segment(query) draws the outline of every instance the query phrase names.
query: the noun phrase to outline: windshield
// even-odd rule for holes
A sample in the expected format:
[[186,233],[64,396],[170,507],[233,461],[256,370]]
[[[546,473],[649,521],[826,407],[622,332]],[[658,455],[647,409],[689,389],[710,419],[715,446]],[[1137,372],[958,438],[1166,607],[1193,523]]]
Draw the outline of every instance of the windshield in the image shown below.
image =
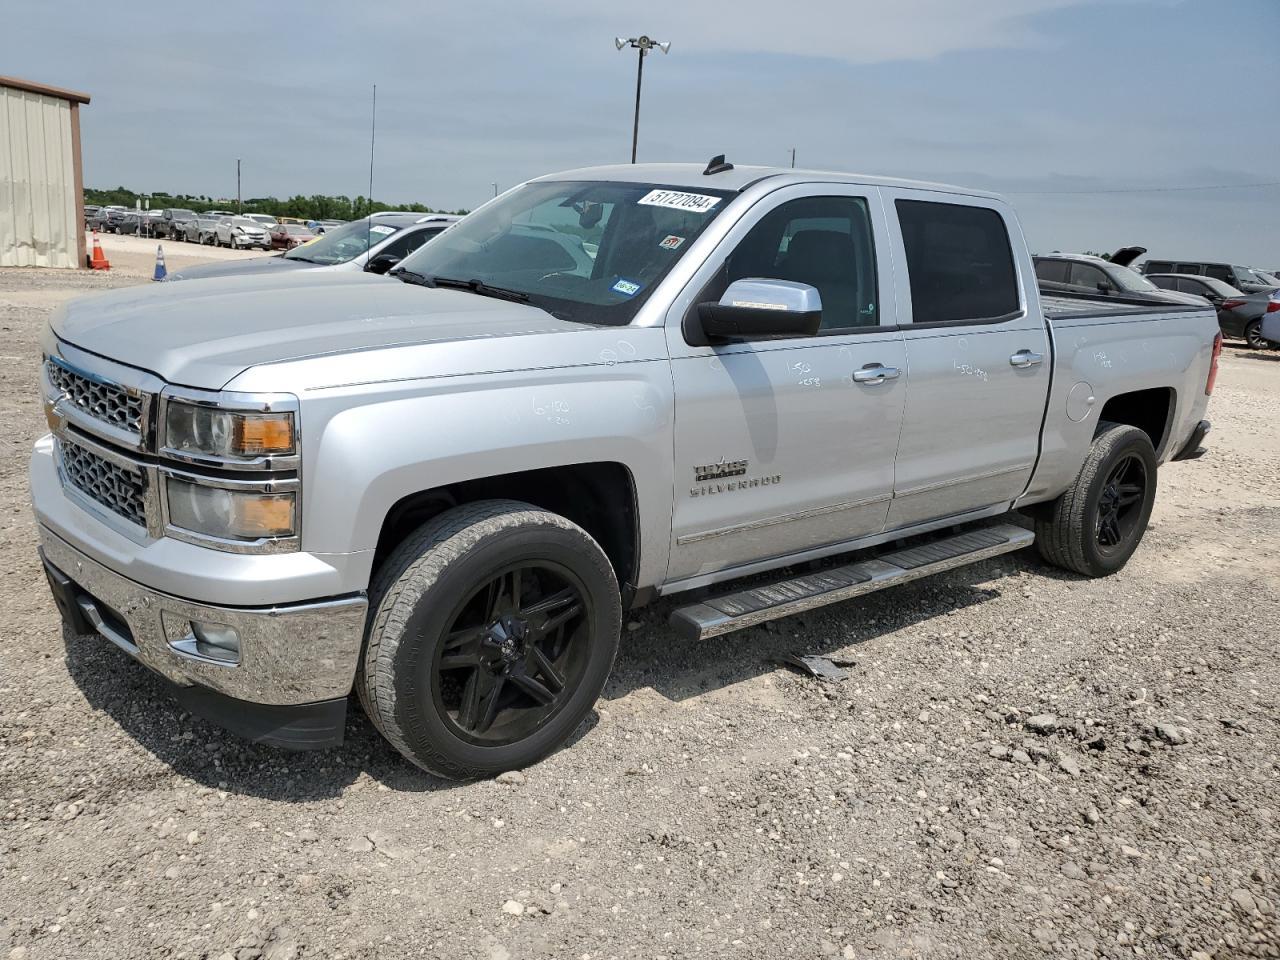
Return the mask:
[[1250,272],[1257,282],[1271,286],[1280,286],[1280,279],[1266,271],[1250,268]]
[[177,219],[195,218],[196,214],[193,211],[185,209],[171,209],[169,212],[171,217]]
[[376,245],[403,228],[383,223],[362,220],[327,229],[320,239],[284,254],[285,258],[330,265],[345,263],[366,252],[371,245]]
[[1159,289],[1150,281],[1129,267],[1112,264],[1110,272],[1113,279],[1122,290],[1133,292],[1151,292]]
[[404,271],[426,277],[479,282],[528,295],[529,302],[560,318],[585,323],[625,325],[697,237],[726,205],[732,192],[706,189],[695,192],[651,184],[612,182],[549,181],[526,184],[453,225],[403,262]]
[[284,227],[285,232],[291,235],[310,235],[310,231],[301,225],[293,224],[286,224]]

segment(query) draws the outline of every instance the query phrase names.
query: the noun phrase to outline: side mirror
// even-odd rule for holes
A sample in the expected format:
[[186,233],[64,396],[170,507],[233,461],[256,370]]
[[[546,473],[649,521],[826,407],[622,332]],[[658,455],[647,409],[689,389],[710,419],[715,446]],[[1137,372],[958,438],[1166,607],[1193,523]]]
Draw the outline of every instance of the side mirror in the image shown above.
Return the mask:
[[393,254],[383,253],[375,257],[366,264],[364,271],[379,274],[385,274],[394,266],[399,263],[401,258]]
[[697,305],[697,315],[706,338],[746,340],[796,336],[814,336],[820,327],[822,306],[820,294],[814,286],[783,280],[748,278],[732,282],[718,303],[705,302]]

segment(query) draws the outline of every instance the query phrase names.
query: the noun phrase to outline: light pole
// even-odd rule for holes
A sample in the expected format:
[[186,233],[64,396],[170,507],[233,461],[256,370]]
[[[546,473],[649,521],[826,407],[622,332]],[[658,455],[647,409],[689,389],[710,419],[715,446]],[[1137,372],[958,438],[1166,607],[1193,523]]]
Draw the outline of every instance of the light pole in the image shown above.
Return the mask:
[[498,195],[498,183],[494,182],[490,184],[493,188],[493,196],[496,198]]
[[662,42],[654,41],[645,34],[637,38],[615,38],[615,47],[620,51],[628,46],[638,50],[638,59],[636,97],[633,130],[633,139],[631,157],[631,162],[636,164],[638,135],[638,123],[641,98],[641,89],[644,58],[655,46],[665,54],[669,52],[670,42]]

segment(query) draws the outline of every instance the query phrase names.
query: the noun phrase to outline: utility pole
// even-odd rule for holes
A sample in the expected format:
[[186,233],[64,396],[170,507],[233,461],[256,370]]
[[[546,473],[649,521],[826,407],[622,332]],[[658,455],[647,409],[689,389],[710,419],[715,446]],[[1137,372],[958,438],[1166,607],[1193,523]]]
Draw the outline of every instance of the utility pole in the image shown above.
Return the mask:
[[493,195],[495,199],[498,195],[498,184],[495,182],[492,183],[493,191]]
[[637,78],[631,159],[632,164],[637,162],[638,127],[644,58],[655,47],[659,49],[665,54],[669,53],[670,41],[661,42],[655,41],[645,35],[636,38],[615,38],[615,47],[620,51],[625,47],[629,46],[638,50]]
[[237,166],[237,214],[242,213],[241,190],[241,159],[237,158],[236,162]]

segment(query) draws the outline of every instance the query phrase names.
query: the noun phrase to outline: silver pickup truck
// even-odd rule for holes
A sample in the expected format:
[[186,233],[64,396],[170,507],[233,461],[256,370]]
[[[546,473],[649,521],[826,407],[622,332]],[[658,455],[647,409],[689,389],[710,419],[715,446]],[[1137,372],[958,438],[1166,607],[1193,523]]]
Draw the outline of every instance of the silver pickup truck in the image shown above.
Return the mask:
[[1211,308],[1040,294],[1014,211],[999,197],[952,187],[853,175],[739,167],[717,159],[710,163],[589,168],[532,180],[492,201],[408,257],[392,275],[321,274],[202,280],[128,288],[71,303],[53,317],[43,341],[43,391],[50,433],[36,442],[29,475],[45,570],[68,629],[99,634],[161,675],[187,707],[259,742],[314,748],[340,742],[352,689],[377,728],[411,761],[446,777],[470,778],[528,765],[562,744],[592,708],[612,667],[624,611],[671,594],[672,643],[691,642],[1036,544],[1047,562],[1093,578],[1122,568],[1145,532],[1161,462],[1200,456],[1221,337]]

